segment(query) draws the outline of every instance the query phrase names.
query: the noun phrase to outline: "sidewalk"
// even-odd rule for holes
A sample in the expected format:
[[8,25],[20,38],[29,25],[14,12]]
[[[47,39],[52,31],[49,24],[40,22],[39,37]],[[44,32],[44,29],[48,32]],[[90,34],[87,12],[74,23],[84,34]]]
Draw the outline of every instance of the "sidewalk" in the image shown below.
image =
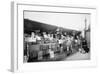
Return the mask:
[[83,54],[79,52],[76,53],[70,56],[63,60],[67,60],[65,61],[70,60],[89,60],[90,58],[90,53],[87,53]]

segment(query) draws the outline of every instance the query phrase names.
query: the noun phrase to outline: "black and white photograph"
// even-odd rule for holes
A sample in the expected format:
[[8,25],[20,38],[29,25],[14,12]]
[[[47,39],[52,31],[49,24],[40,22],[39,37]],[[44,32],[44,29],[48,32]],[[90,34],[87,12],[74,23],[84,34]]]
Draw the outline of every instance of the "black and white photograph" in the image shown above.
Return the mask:
[[37,72],[43,71],[62,70],[66,70],[70,68],[82,68],[95,67],[97,64],[97,52],[98,47],[97,46],[97,42],[99,42],[98,37],[97,39],[98,36],[94,35],[98,32],[97,29],[97,11],[96,7],[80,5],[60,4],[45,4],[47,3],[41,4],[26,2],[13,2],[11,6],[12,7],[11,18],[11,70],[14,72],[26,72],[39,71]]
[[91,45],[90,39],[91,27],[90,29],[91,23],[91,14],[87,13],[82,13],[64,12],[46,11],[34,11],[24,10],[23,13],[24,18],[23,16],[24,26],[23,24],[24,30],[24,47],[23,51],[24,53],[23,62],[26,63],[35,62],[39,62],[62,61],[67,61],[84,60],[90,60],[90,50],[91,52],[90,43]]

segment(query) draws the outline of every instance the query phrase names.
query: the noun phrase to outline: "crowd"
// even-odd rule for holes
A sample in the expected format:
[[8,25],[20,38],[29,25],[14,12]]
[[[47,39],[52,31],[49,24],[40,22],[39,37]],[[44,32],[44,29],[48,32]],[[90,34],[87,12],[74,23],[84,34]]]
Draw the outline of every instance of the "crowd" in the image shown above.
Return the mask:
[[24,36],[25,41],[28,42],[38,43],[40,40],[40,42],[43,41],[43,43],[47,43],[46,42],[47,39],[49,43],[50,42],[54,41],[59,43],[59,44],[63,43],[63,41],[67,40],[68,42],[68,44],[71,44],[69,43],[75,39],[78,40],[82,37],[79,35],[75,36],[67,34],[66,32],[64,33],[59,34],[61,33],[55,33],[55,34],[43,32],[44,33],[38,33],[32,32],[31,35],[28,35]]
[[[26,34],[24,37],[24,41],[25,43],[29,43],[29,44],[24,45],[26,50],[28,47],[26,46],[30,44],[31,45],[44,44],[51,43],[55,43],[59,45],[58,47],[60,48],[60,51],[63,51],[65,45],[66,49],[66,51],[71,51],[72,53],[76,46],[78,48],[76,49],[80,52],[85,53],[86,52],[85,49],[87,46],[86,41],[83,37],[82,39],[81,32],[80,34],[76,34],[72,35],[74,34],[69,34],[65,32],[64,33],[60,32],[51,33],[43,32],[39,33],[41,32],[35,33],[37,32],[31,32],[30,36],[29,34]],[[49,49],[48,52],[49,50],[50,54],[52,54],[51,57],[55,55],[53,54],[52,53],[53,53],[52,50]],[[42,52],[37,53],[39,54]],[[27,54],[27,49],[26,52]]]

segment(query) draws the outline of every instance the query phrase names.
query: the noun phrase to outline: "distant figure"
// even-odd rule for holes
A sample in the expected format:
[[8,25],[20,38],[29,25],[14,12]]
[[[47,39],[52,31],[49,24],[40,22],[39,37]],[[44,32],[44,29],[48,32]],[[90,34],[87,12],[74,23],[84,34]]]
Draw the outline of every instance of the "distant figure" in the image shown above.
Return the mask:
[[27,42],[31,42],[36,43],[36,37],[34,32],[32,32],[31,35],[31,37],[26,37],[25,40]]
[[30,41],[34,43],[36,43],[36,36],[34,32],[32,32],[31,35]]
[[84,38],[82,41],[82,47],[87,54],[89,51],[89,49],[87,45],[87,42]]
[[36,35],[36,39],[40,41],[41,39],[42,38],[38,35]]
[[48,38],[48,34],[47,36],[46,32],[43,32],[43,36],[44,38]]
[[67,36],[67,42],[66,43],[67,47],[67,51],[69,51],[71,47],[71,40],[69,36]]

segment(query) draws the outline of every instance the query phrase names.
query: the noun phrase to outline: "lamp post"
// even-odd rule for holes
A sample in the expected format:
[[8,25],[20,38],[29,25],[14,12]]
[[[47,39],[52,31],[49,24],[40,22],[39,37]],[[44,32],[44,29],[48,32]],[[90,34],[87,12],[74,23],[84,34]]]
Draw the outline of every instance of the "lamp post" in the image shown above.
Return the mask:
[[86,39],[86,31],[87,23],[87,19],[85,17],[85,21],[84,19],[85,23],[85,27],[84,30],[85,35],[84,33],[85,36],[84,36]]

